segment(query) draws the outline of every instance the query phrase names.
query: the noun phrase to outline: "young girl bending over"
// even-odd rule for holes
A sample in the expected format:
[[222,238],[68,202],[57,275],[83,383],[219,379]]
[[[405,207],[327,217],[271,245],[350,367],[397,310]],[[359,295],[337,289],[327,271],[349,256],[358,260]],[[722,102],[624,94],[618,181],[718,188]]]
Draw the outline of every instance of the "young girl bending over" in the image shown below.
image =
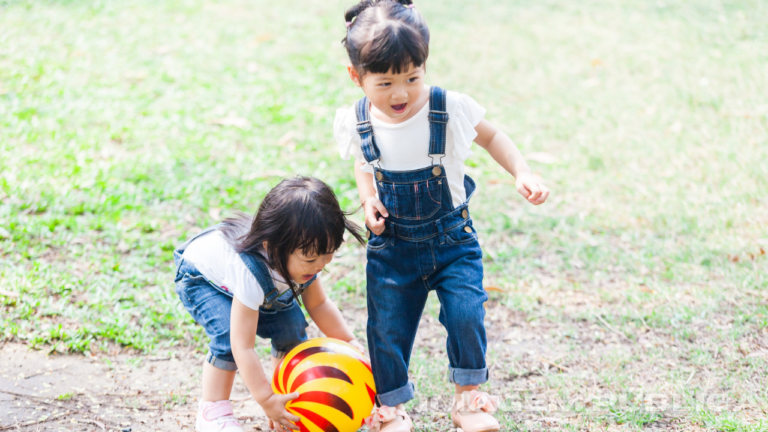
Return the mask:
[[208,353],[203,367],[202,394],[196,421],[196,431],[239,432],[243,430],[234,416],[229,400],[237,369],[254,399],[259,403],[270,420],[271,427],[298,429],[291,421],[300,420],[285,409],[285,403],[298,397],[298,392],[284,396],[274,394],[254,347],[256,336],[271,339],[273,369],[287,352],[307,338],[305,330],[307,323],[297,301],[300,296],[309,315],[326,336],[350,342],[361,349],[336,306],[326,295],[319,274],[332,259],[335,251],[341,246],[345,229],[362,243],[359,228],[347,219],[331,189],[324,183],[314,178],[299,177],[283,181],[267,194],[254,218],[244,216],[225,220],[222,224],[205,230],[179,247],[174,253],[176,290],[183,304],[198,324],[203,326],[210,340]]
[[412,424],[402,405],[414,397],[414,385],[408,381],[408,366],[417,329],[429,292],[435,290],[441,304],[439,319],[447,331],[448,379],[455,384],[455,400],[451,413],[454,424],[466,432],[497,431],[500,425],[493,415],[499,400],[477,390],[489,377],[485,356],[487,347],[483,305],[488,297],[483,288],[482,255],[468,205],[476,185],[464,172],[464,161],[471,155],[470,142],[476,142],[516,179],[516,190],[533,205],[543,204],[550,192],[535,179],[520,152],[509,137],[483,118],[486,111],[469,96],[424,84],[430,34],[424,19],[409,0],[366,0],[346,11],[347,35],[343,41],[351,63],[348,67],[349,76],[366,96],[350,108],[338,110],[334,127],[342,158],[355,157],[355,175],[369,233],[367,257],[368,344],[378,393],[377,406],[368,422],[371,429],[389,432],[412,431]]

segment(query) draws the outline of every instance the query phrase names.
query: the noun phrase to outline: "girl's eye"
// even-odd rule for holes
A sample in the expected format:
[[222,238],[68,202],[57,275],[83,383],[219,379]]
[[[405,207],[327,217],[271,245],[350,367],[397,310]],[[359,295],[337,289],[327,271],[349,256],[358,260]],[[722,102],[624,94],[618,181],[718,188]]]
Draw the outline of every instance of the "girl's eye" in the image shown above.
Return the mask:
[[313,259],[311,260],[306,260],[305,262],[309,263],[313,263],[317,261],[317,259]]
[[408,82],[411,83],[415,82],[420,78],[416,77],[415,77],[408,79],[407,83]]
[[378,85],[382,87],[387,87],[391,85],[390,83],[382,83]]

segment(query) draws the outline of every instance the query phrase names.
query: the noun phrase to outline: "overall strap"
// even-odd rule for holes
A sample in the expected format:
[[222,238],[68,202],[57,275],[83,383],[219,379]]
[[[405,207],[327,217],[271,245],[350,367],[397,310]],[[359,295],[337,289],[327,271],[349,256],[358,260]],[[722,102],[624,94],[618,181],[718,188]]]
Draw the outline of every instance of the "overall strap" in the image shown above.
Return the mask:
[[378,148],[375,142],[372,125],[370,119],[369,102],[367,97],[364,97],[356,103],[356,112],[357,120],[356,129],[361,139],[361,148],[366,161],[371,164],[375,161],[379,160],[381,156]]
[[447,111],[446,95],[446,91],[440,87],[432,86],[430,92],[429,109],[430,140],[429,155],[433,161],[433,165],[435,165],[435,156],[441,159],[445,156],[446,142],[446,129],[449,118]]
[[244,252],[239,254],[240,258],[248,269],[254,276],[262,289],[264,294],[264,301],[262,306],[269,308],[274,301],[280,294],[272,279],[270,271],[265,259],[260,253],[252,253]]

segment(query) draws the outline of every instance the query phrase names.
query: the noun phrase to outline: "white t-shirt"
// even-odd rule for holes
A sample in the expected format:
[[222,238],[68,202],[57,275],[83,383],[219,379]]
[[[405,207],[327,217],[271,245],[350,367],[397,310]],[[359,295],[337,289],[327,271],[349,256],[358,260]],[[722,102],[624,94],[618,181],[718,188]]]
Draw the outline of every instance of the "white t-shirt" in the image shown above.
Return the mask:
[[[239,255],[217,229],[196,239],[188,246],[182,256],[186,260],[192,262],[199,271],[210,281],[231,293],[242,303],[253,310],[257,310],[264,302],[264,293],[258,281],[244,263]],[[283,278],[276,272],[270,268],[270,273],[276,288],[282,293],[289,289]]]
[[[404,122],[397,124],[386,123],[371,115],[371,121],[377,146],[380,150],[381,158],[379,162],[382,169],[393,171],[405,171],[419,169],[433,165],[429,152],[430,133],[428,120],[429,106],[428,102],[416,115]],[[461,205],[466,199],[466,192],[464,186],[464,161],[472,154],[471,145],[477,134],[475,129],[487,111],[469,96],[451,91],[447,91],[446,106],[449,118],[446,136],[446,154],[442,159],[451,193],[454,207]],[[337,141],[341,157],[346,161],[352,156],[359,162],[366,162],[361,149],[361,139],[356,130],[357,119],[354,104],[350,107],[337,110],[334,126],[334,135]],[[373,167],[367,163],[362,168],[363,172],[374,173]],[[426,85],[424,91],[431,91]],[[376,190],[375,177],[373,183]]]

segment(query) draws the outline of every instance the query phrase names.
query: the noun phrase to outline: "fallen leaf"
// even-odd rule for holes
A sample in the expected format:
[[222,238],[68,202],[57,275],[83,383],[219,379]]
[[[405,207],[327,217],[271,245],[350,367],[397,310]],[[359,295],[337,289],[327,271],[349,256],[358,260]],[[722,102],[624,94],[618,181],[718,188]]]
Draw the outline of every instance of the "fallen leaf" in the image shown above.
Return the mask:
[[751,351],[748,343],[747,342],[743,342],[739,344],[739,350],[743,355],[747,356],[750,352]]
[[270,33],[264,33],[259,35],[254,39],[256,43],[259,43],[268,41],[274,39],[274,35]]
[[277,142],[278,145],[283,146],[291,142],[296,135],[297,135],[295,131],[289,131],[280,138]]
[[242,129],[248,127],[250,123],[247,119],[240,117],[223,117],[225,118],[214,119],[209,121],[210,124],[214,124],[224,126],[234,126]]
[[158,54],[163,55],[168,53],[175,49],[173,47],[169,45],[164,45],[159,47],[154,51]]
[[484,290],[491,292],[506,292],[501,288],[493,286],[489,286],[484,288],[486,289]]
[[741,260],[740,259],[738,255],[731,255],[729,253],[728,257],[728,260],[733,263],[737,263]]
[[758,249],[760,250],[760,255],[765,255],[766,253],[764,249],[762,248]]
[[1,288],[0,289],[0,295],[5,296],[11,298],[17,298],[21,295],[19,293],[8,291]]
[[544,152],[533,152],[525,155],[526,159],[531,161],[538,162],[544,164],[553,164],[558,162],[557,158],[551,154]]
[[169,229],[171,230],[164,231],[160,236],[160,240],[165,240],[170,238],[174,238],[181,234],[181,232],[175,229]]

